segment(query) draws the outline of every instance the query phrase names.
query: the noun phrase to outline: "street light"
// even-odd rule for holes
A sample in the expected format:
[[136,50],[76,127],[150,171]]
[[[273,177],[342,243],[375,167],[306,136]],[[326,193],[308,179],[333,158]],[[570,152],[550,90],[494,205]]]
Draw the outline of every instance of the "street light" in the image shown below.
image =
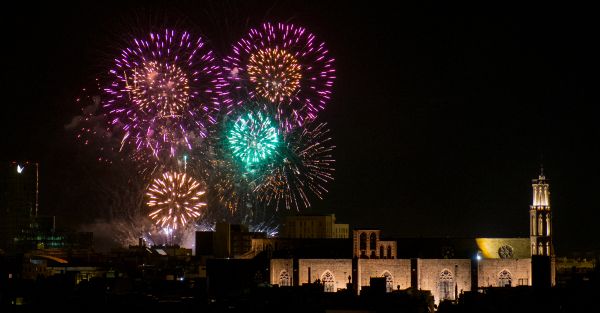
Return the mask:
[[475,258],[477,262],[477,278],[475,283],[476,283],[475,289],[478,290],[479,290],[480,271],[480,262],[482,259],[481,251],[477,251],[476,257]]

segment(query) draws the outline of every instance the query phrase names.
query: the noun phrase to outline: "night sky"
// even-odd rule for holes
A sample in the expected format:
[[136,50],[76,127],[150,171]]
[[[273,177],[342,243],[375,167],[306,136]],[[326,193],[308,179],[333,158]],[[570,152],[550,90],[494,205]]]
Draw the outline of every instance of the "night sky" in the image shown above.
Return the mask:
[[551,184],[555,244],[558,255],[600,248],[597,232],[600,188],[600,135],[598,119],[599,21],[591,7],[532,5],[477,6],[429,5],[414,7],[361,6],[352,2],[311,3],[282,1],[255,5],[245,2],[217,1],[161,2],[120,4],[106,1],[57,7],[55,3],[33,4],[6,10],[2,20],[2,90],[1,133],[2,160],[40,160],[42,171],[40,212],[58,215],[59,226],[75,228],[93,219],[101,208],[94,207],[87,194],[99,182],[111,183],[111,175],[86,175],[99,165],[79,153],[72,135],[63,128],[81,110],[74,101],[80,91],[106,72],[127,33],[166,27],[184,28],[209,38],[214,49],[222,55],[251,27],[266,21],[283,21],[303,25],[325,42],[336,59],[337,76],[332,99],[320,118],[331,125],[336,145],[336,179],[324,201],[314,201],[309,213],[335,213],[339,221],[355,227],[381,228],[388,236],[529,236],[528,211],[531,200],[531,179],[538,177],[541,160]]

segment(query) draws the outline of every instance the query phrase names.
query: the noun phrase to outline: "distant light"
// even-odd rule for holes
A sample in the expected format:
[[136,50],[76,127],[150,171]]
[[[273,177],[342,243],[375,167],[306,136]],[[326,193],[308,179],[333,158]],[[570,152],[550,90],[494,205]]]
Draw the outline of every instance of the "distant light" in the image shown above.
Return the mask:
[[482,258],[480,254],[481,253],[477,253],[476,258],[477,261],[480,261]]
[[24,169],[24,167],[19,166],[21,165],[17,165],[17,171],[20,175],[23,171]]

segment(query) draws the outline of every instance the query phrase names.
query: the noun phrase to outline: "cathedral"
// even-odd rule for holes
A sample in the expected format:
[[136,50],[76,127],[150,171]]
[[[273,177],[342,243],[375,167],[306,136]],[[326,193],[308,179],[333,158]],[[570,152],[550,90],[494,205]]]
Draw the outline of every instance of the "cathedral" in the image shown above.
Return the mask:
[[552,244],[552,221],[549,185],[542,171],[538,178],[532,181],[533,199],[529,209],[530,236],[523,238],[407,238],[392,240],[383,240],[379,229],[355,229],[349,233],[347,224],[335,224],[335,215],[291,217],[285,224],[280,238],[257,239],[252,242],[254,252],[265,251],[271,254],[270,273],[270,284],[282,286],[298,286],[308,283],[321,282],[325,292],[334,292],[344,289],[352,289],[357,293],[369,287],[374,278],[385,279],[386,292],[409,288],[431,291],[436,303],[445,300],[456,300],[461,292],[487,287],[552,286],[555,281],[554,250]]

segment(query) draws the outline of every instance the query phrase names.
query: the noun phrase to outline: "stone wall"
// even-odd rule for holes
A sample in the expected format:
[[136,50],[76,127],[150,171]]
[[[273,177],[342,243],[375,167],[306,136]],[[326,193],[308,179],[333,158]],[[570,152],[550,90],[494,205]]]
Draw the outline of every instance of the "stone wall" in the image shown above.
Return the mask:
[[362,286],[370,286],[370,277],[383,277],[386,272],[391,276],[392,280],[391,284],[393,289],[396,290],[400,285],[400,289],[405,289],[410,287],[410,281],[411,277],[410,272],[410,259],[358,259],[358,273],[359,291]]
[[333,291],[337,291],[339,289],[346,288],[346,284],[348,283],[348,276],[352,275],[352,259],[300,259],[298,264],[299,268],[299,285],[309,282],[308,277],[309,267],[310,269],[310,282],[315,282],[317,279],[322,280],[323,276],[328,270],[333,276],[334,284]]
[[424,290],[430,290],[435,299],[435,303],[439,303],[441,299],[455,299],[455,292],[460,296],[461,291],[471,291],[471,259],[418,259],[417,271],[418,279],[418,288]]
[[500,287],[500,275],[504,278],[503,282],[506,282],[507,277],[506,273],[509,273],[510,283],[512,286],[525,285],[531,285],[531,259],[484,259],[479,261],[478,268],[478,287]]
[[[456,294],[471,290],[471,259],[417,259],[417,288],[424,290],[430,290],[438,304],[441,299],[455,299]],[[512,286],[525,285],[531,285],[531,259],[483,259],[472,265],[477,267],[478,287],[498,287],[503,284]],[[357,279],[360,291],[362,286],[370,286],[370,277],[384,277],[386,273],[391,277],[390,288],[394,290],[398,288],[405,289],[411,286],[411,259],[358,259],[358,275]],[[298,263],[299,279],[298,285],[309,282],[308,276],[310,267],[310,281],[314,283],[317,279],[322,280],[327,271],[333,281],[329,291],[335,291],[346,287],[348,276],[352,275],[352,259],[300,259]],[[280,284],[282,280],[282,273],[286,272],[289,278],[289,285],[293,285],[293,259],[271,259],[271,284]]]
[[289,278],[289,286],[293,286],[293,259],[271,259],[270,274],[271,277],[270,282],[272,284],[276,284],[280,285],[282,274],[284,274],[283,271],[286,271]]

